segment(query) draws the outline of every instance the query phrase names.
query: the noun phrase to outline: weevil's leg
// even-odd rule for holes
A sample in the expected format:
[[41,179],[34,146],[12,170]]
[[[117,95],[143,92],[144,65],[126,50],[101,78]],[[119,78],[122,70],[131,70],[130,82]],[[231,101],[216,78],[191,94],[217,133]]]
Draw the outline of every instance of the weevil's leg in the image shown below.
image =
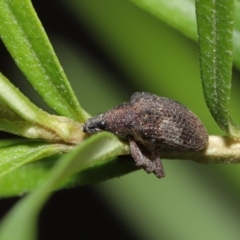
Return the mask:
[[152,153],[152,161],[155,167],[154,174],[159,178],[161,178],[165,176],[165,173],[163,165],[159,155],[159,150],[156,148],[155,148]]
[[133,158],[137,167],[141,167],[144,168],[147,173],[155,172],[155,164],[149,159],[145,156],[143,155],[141,150],[135,141],[133,137],[129,136],[128,139],[129,139],[130,147],[130,151]]

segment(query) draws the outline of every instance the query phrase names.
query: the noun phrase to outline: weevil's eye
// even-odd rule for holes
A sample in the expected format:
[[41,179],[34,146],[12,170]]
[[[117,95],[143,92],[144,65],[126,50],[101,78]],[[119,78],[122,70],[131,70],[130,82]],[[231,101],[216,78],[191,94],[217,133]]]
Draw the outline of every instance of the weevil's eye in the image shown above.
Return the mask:
[[104,130],[106,127],[106,122],[104,121],[100,121],[98,124],[98,128]]

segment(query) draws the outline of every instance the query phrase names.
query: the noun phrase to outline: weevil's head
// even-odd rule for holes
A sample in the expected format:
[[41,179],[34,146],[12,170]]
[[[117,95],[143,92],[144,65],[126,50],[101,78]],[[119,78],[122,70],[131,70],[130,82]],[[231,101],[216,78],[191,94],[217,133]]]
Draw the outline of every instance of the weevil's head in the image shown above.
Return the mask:
[[83,126],[83,132],[85,132],[91,134],[102,131],[104,131],[106,126],[106,123],[104,119],[104,114],[100,114],[98,115],[87,120],[87,121]]

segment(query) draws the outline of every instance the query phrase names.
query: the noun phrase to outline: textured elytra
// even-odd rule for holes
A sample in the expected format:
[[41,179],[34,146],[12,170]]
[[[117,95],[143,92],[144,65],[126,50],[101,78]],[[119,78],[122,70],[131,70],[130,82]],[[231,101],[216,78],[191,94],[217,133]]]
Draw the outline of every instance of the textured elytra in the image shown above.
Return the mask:
[[[206,129],[196,115],[183,105],[173,100],[166,98],[157,96],[153,94],[144,92],[136,92],[131,97],[130,102],[121,104],[116,107],[109,110],[105,113],[92,118],[87,121],[83,128],[84,132],[92,133],[100,131],[109,131],[126,140],[129,140],[131,153],[137,165],[142,167],[148,172],[153,172],[159,177],[164,177],[164,172],[161,166],[156,162],[160,160],[159,153],[159,149],[175,149],[189,151],[196,151],[204,149],[208,142],[208,135]],[[142,147],[152,152],[151,156],[144,156],[141,151]]]

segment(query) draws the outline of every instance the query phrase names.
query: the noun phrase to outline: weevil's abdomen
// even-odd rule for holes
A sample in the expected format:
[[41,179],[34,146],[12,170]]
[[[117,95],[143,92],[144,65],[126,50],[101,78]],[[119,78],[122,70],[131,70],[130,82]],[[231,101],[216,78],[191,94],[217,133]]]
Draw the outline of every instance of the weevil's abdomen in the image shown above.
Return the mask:
[[[132,134],[137,141],[145,145],[159,146],[159,148],[178,149],[184,150],[195,151],[203,149],[206,145],[208,141],[208,135],[205,128],[199,120],[193,113],[188,110],[177,114],[171,111],[168,111],[168,109],[164,109],[164,115],[159,114],[159,112],[155,112],[155,107],[152,111],[146,110],[145,112],[143,108],[140,115],[144,115],[144,118],[136,117]],[[136,127],[141,125],[146,127],[140,127]]]

